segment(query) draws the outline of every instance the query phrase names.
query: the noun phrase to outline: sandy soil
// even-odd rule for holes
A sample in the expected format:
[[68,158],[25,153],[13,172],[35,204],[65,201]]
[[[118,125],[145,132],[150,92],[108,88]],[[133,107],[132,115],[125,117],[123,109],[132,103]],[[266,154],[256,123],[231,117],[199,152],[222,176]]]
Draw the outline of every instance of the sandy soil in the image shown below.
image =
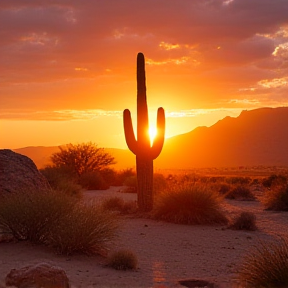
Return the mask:
[[[184,287],[179,285],[178,280],[189,279],[201,279],[215,283],[221,288],[239,287],[236,280],[238,266],[246,253],[260,240],[270,240],[279,236],[287,236],[288,219],[286,211],[280,213],[264,211],[262,204],[258,201],[245,201],[225,200],[224,209],[232,216],[243,211],[249,211],[254,212],[257,218],[258,230],[253,232],[231,230],[221,226],[197,226],[177,225],[149,219],[138,219],[126,217],[121,220],[122,228],[116,241],[111,251],[126,248],[136,253],[139,263],[138,271],[117,271],[105,266],[105,258],[94,256],[75,255],[70,257],[56,255],[50,249],[40,246],[34,246],[28,243],[0,243],[0,283],[4,281],[5,277],[12,268],[20,268],[28,265],[42,262],[51,263],[64,269],[73,287]],[[113,187],[106,191],[93,191],[85,192],[85,197],[100,199],[104,197],[119,196],[127,200],[136,200],[136,194],[119,193],[119,187]]]

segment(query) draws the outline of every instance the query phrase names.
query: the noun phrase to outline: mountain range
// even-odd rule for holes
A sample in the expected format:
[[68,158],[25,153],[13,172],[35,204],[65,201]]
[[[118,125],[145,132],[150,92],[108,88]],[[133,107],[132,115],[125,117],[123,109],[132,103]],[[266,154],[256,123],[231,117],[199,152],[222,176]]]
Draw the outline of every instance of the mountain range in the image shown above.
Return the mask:
[[[288,107],[280,107],[278,108],[262,108],[246,111],[242,111],[240,115],[235,118],[228,116],[209,127],[199,127],[187,133],[175,136],[166,140],[162,151],[159,157],[154,162],[155,167],[161,169],[185,169],[211,167],[226,167],[249,166],[288,166]],[[58,147],[25,147],[27,148],[14,149],[14,151],[28,156],[34,161],[39,169],[49,162],[49,158],[52,153],[59,151]],[[111,153],[115,158],[117,162],[114,168],[121,169],[135,167],[135,157],[130,150],[107,148],[107,152]]]

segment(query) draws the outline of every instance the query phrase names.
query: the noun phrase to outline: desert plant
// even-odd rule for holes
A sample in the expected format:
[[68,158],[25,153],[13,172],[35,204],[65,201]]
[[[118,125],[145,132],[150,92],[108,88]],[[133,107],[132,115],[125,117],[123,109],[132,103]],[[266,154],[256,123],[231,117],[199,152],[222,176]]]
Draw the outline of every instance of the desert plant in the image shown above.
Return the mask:
[[253,231],[257,229],[256,224],[256,217],[254,213],[244,211],[246,212],[241,212],[238,216],[234,218],[232,222],[229,226],[229,228],[236,230],[244,230]]
[[133,201],[129,201],[125,202],[122,198],[115,196],[116,197],[105,198],[102,202],[102,208],[105,210],[116,211],[120,213],[121,214],[128,214],[133,213],[137,211],[137,206],[135,202]]
[[275,186],[287,184],[287,180],[286,176],[280,174],[280,175],[273,174],[268,177],[263,179],[262,181],[262,185],[267,188],[272,188],[270,187]]
[[137,257],[132,251],[128,250],[120,250],[111,254],[108,259],[108,266],[109,266],[117,270],[121,270],[136,269],[137,267],[138,261]]
[[165,190],[167,187],[168,186],[165,178],[163,174],[158,173],[154,173],[153,180],[153,185],[154,193],[157,194]]
[[207,187],[202,185],[192,184],[188,184],[174,187],[168,191],[159,195],[155,204],[155,208],[153,214],[156,219],[164,220],[170,222],[186,224],[226,224],[228,220],[221,209],[220,203],[220,199],[217,193],[214,192]]
[[282,239],[280,240],[275,240],[268,242],[260,242],[255,246],[253,250],[248,253],[244,258],[243,262],[239,270],[238,277],[240,281],[246,287],[261,288],[268,287],[266,288],[287,287],[288,285],[288,247],[287,240]]
[[158,157],[163,147],[165,130],[165,115],[164,110],[162,107],[158,109],[157,116],[157,134],[152,145],[150,145],[150,141],[148,133],[149,128],[148,117],[148,112],[146,96],[145,63],[144,55],[142,53],[138,53],[137,58],[137,140],[136,140],[132,125],[131,112],[126,108],[123,115],[124,121],[124,127],[126,142],[129,148],[136,156],[137,183],[138,201],[139,209],[143,211],[150,211],[153,207],[153,160]]
[[134,176],[130,176],[125,179],[124,183],[123,183],[126,187],[124,191],[124,192],[129,193],[136,193],[137,191],[137,178],[134,174]]
[[225,193],[225,198],[229,199],[240,200],[246,200],[250,201],[255,200],[255,196],[254,195],[248,187],[244,185],[238,185],[230,190],[226,195]]
[[101,174],[99,171],[89,171],[84,173],[80,176],[78,181],[80,185],[84,188],[88,190],[105,190],[109,188],[109,185],[106,183]]
[[136,175],[135,171],[131,168],[127,168],[129,169],[126,169],[118,171],[116,179],[116,183],[117,185],[115,186],[120,186],[124,185],[125,180],[128,178],[132,176],[136,176]]
[[89,203],[79,203],[74,206],[72,210],[61,218],[61,221],[57,221],[50,230],[46,240],[47,244],[53,247],[58,253],[68,255],[75,253],[83,253],[88,255],[97,254],[102,254],[106,253],[110,242],[114,239],[117,234],[118,223],[116,218],[110,213],[102,209],[96,203],[91,202]]
[[97,145],[91,142],[87,142],[89,143],[84,143],[75,145],[73,144],[69,144],[65,146],[59,146],[60,152],[52,153],[51,160],[54,167],[65,167],[71,171],[77,176],[80,177],[84,173],[88,172],[99,171],[105,168],[114,163],[114,157],[109,154],[105,152],[104,148],[98,148]]
[[51,188],[60,192],[73,196],[82,197],[82,188],[78,183],[77,185],[77,180],[73,175],[73,174],[70,170],[65,167],[58,167],[46,166],[46,167],[40,170],[40,171],[45,177],[48,181],[49,183]]
[[265,191],[265,193],[262,201],[264,205],[267,210],[282,211],[288,211],[288,185],[282,185],[278,186],[274,186],[269,190]]
[[65,194],[54,191],[49,191],[41,193],[39,191],[31,190],[18,191],[20,192],[7,195],[1,197],[0,206],[0,229],[11,232],[14,237],[18,240],[29,240],[35,243],[44,243],[48,230],[64,216],[75,206],[77,201],[75,198]]

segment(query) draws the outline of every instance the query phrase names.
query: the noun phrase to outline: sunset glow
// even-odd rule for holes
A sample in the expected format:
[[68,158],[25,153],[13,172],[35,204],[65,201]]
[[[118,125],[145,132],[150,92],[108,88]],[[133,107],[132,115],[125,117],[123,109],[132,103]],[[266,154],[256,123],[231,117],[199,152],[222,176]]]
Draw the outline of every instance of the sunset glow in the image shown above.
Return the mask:
[[[166,116],[166,138],[188,132],[199,126],[210,126],[227,116],[237,117],[242,111],[263,107],[287,106],[288,82],[287,56],[288,52],[288,2],[279,0],[254,0],[170,1],[142,1],[138,0],[118,1],[56,1],[49,2],[33,0],[29,1],[0,0],[0,25],[1,29],[0,48],[1,61],[0,102],[0,148],[16,148],[28,146],[51,146],[69,143],[94,142],[101,146],[116,148],[127,148],[124,136],[122,113],[125,108],[130,109],[135,124],[136,110],[136,54],[143,51],[146,61],[146,78],[148,106],[152,114],[156,114],[158,107],[164,107]],[[148,131],[151,138],[155,131]]]

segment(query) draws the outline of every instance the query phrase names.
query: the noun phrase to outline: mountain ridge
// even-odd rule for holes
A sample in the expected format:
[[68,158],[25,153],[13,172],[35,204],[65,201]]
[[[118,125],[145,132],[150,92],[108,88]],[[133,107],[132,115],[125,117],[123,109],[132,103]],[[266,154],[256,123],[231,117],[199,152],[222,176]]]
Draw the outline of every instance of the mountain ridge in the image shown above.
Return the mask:
[[[254,166],[260,165],[267,166],[288,166],[288,124],[288,107],[269,108],[265,107],[252,110],[243,110],[238,117],[233,117],[227,116],[209,127],[204,126],[200,126],[189,132],[175,136],[165,140],[163,150],[159,157],[154,161],[155,169],[187,169],[196,168],[219,167]],[[42,168],[45,161],[48,163],[51,154],[59,151],[57,147],[32,146],[12,150],[29,157],[34,161],[38,168]],[[127,149],[104,148],[115,157],[117,164],[113,166],[116,169],[135,168],[135,155]]]

